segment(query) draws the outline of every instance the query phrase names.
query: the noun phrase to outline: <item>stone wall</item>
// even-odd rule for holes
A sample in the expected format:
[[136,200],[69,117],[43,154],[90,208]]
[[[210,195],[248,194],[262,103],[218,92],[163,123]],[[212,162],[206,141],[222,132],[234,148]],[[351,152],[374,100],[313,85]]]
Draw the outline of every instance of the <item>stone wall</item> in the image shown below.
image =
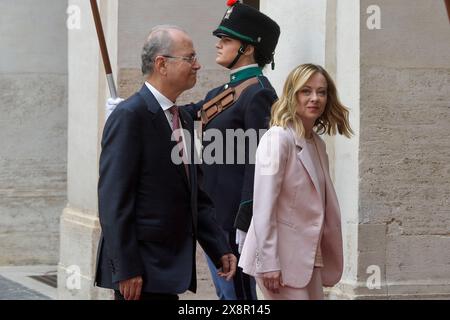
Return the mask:
[[[312,5],[306,1],[284,1],[282,6],[263,0],[260,8],[280,22],[282,33],[276,55],[277,69],[266,73],[279,91],[289,71],[298,64],[310,61],[325,65],[336,81],[341,100],[350,110],[350,121],[355,134],[351,140],[340,137],[327,140],[332,173],[342,212],[344,244],[344,273],[340,284],[328,292],[332,298],[433,298],[450,296],[450,239],[450,165],[448,161],[450,153],[450,130],[448,125],[450,118],[450,30],[443,1],[377,1],[376,5],[380,11],[381,29],[368,30],[367,23],[374,11],[366,12],[373,2],[353,0],[343,1],[320,1]],[[286,17],[286,11],[298,13]]]
[[[368,30],[365,18],[361,22],[361,136],[360,141],[359,264],[361,281],[365,281],[365,270],[370,264],[379,265],[382,271],[383,286],[380,293],[393,297],[449,297],[450,289],[450,139],[450,29],[443,1],[409,1],[405,0],[389,1],[377,1],[381,11],[381,30]],[[361,17],[367,16],[365,10],[372,2],[362,0]],[[371,290],[368,295],[377,294],[376,290]]]
[[177,0],[160,0],[152,1],[151,7],[146,0],[124,0],[119,2],[119,20],[118,41],[119,95],[127,97],[140,89],[143,80],[140,65],[140,56],[143,44],[149,32],[153,26],[161,24],[172,24],[180,26],[191,35],[200,63],[202,67],[198,73],[198,80],[196,86],[182,95],[178,100],[178,104],[196,102],[202,99],[209,90],[227,81],[227,70],[215,64],[215,43],[219,40],[212,35],[212,31],[218,26],[226,10],[225,1],[207,1],[181,2]]
[[54,264],[58,261],[59,225],[59,215],[66,202],[67,121],[67,33],[65,25],[67,3],[57,0],[43,0],[38,2],[30,0],[0,1],[0,11],[2,15],[0,26],[0,102],[1,106],[0,131],[0,265]]

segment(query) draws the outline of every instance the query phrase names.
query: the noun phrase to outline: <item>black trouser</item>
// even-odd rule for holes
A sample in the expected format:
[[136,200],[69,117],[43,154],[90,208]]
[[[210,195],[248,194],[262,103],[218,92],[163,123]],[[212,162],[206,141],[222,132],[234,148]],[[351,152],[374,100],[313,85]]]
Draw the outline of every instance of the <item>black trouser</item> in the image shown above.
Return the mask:
[[[179,299],[178,295],[174,294],[156,293],[152,293],[142,292],[139,300],[177,300]],[[125,300],[125,299],[121,293],[117,290],[115,290],[114,295],[114,300]]]

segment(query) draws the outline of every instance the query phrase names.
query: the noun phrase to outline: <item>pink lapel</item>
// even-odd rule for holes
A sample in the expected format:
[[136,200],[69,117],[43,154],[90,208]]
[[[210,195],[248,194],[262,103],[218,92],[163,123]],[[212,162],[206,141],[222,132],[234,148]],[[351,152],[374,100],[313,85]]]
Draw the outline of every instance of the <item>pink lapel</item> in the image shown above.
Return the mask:
[[319,156],[320,161],[322,166],[323,172],[325,179],[325,191],[324,189],[325,197],[325,203],[327,203],[327,195],[329,191],[330,186],[333,186],[329,172],[327,157],[326,153],[326,149],[323,147],[324,143],[318,135],[317,133],[313,133],[313,137],[316,144]]
[[[300,160],[307,172],[311,179],[316,190],[317,194],[320,200],[320,190],[319,183],[317,175],[315,174],[314,165],[309,153],[302,151],[306,146],[306,142],[304,138],[299,138],[295,132],[293,128],[289,127],[290,131],[294,138],[296,146],[300,147],[301,149],[297,154],[297,156]],[[323,166],[325,164],[322,153],[318,146],[320,160]],[[318,143],[317,138],[315,132],[313,135],[316,143]],[[328,180],[326,179],[326,180],[328,184]],[[327,175],[327,173],[324,174]]]

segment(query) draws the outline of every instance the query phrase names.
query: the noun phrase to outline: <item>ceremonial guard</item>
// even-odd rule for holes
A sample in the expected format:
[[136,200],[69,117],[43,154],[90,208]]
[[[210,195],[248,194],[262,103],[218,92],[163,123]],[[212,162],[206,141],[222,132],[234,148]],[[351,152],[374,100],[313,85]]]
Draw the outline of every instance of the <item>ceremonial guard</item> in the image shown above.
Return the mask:
[[[201,119],[203,123],[203,165],[204,177],[203,186],[206,192],[212,199],[216,209],[217,220],[225,232],[234,253],[238,256],[252,217],[255,145],[260,137],[261,132],[269,126],[271,107],[277,98],[276,93],[269,81],[263,74],[262,69],[269,63],[274,69],[274,55],[280,32],[278,24],[260,11],[235,1],[228,1],[229,7],[217,29],[213,31],[213,35],[218,37],[216,62],[230,70],[230,82],[210,91],[202,102],[187,107],[193,116]],[[208,262],[219,299],[228,300],[256,300],[256,292],[254,279],[238,270],[233,282],[229,282],[217,276],[217,270],[208,258]],[[207,157],[211,155],[209,145],[213,143],[217,146],[217,141],[206,141],[219,132],[224,142],[221,150],[216,150],[213,164]],[[237,137],[245,133],[246,137],[245,142]],[[219,156],[217,151],[224,151]],[[257,137],[255,142],[251,137]]]

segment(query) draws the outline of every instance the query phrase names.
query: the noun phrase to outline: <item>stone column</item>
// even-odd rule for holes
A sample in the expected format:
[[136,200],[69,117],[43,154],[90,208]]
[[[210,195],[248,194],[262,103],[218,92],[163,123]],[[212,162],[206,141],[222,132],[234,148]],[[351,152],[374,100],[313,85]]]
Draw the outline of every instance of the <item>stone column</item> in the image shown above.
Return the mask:
[[[356,265],[358,257],[358,246],[359,190],[359,145],[360,83],[360,35],[359,31],[360,19],[360,5],[358,0],[352,0],[343,2],[338,2],[333,9],[335,13],[335,18],[329,22],[335,24],[336,39],[334,47],[330,47],[327,53],[330,58],[335,57],[335,79],[341,102],[350,109],[350,123],[355,134],[350,140],[344,137],[338,136],[334,138],[334,155],[333,159],[334,167],[334,182],[340,205],[342,219],[344,254],[344,270],[342,279],[338,286],[329,292],[332,298],[336,296],[335,292],[339,291],[341,287],[352,288],[356,285],[357,271]],[[330,6],[330,16],[332,11]],[[348,298],[344,296],[340,298]]]
[[284,0],[281,6],[277,1],[264,0],[260,0],[260,10],[268,15],[280,25],[281,33],[275,56],[275,70],[272,71],[270,66],[267,66],[265,72],[277,92],[281,94],[284,82],[291,70],[298,65],[304,63],[314,63],[324,65],[325,61],[326,26],[326,14],[327,0],[321,0],[312,1],[306,0]]
[[[68,7],[79,11],[81,20],[78,28],[69,29],[69,115],[68,138],[68,203],[61,216],[60,233],[60,259],[58,267],[58,299],[94,299],[110,296],[110,292],[94,288],[93,281],[95,270],[97,247],[100,232],[99,228],[97,202],[98,161],[100,151],[100,142],[104,119],[104,106],[108,93],[104,71],[89,1],[79,0],[71,0]],[[100,0],[98,2],[107,41],[109,47],[111,62],[115,72],[117,64],[116,52],[118,0]]]

